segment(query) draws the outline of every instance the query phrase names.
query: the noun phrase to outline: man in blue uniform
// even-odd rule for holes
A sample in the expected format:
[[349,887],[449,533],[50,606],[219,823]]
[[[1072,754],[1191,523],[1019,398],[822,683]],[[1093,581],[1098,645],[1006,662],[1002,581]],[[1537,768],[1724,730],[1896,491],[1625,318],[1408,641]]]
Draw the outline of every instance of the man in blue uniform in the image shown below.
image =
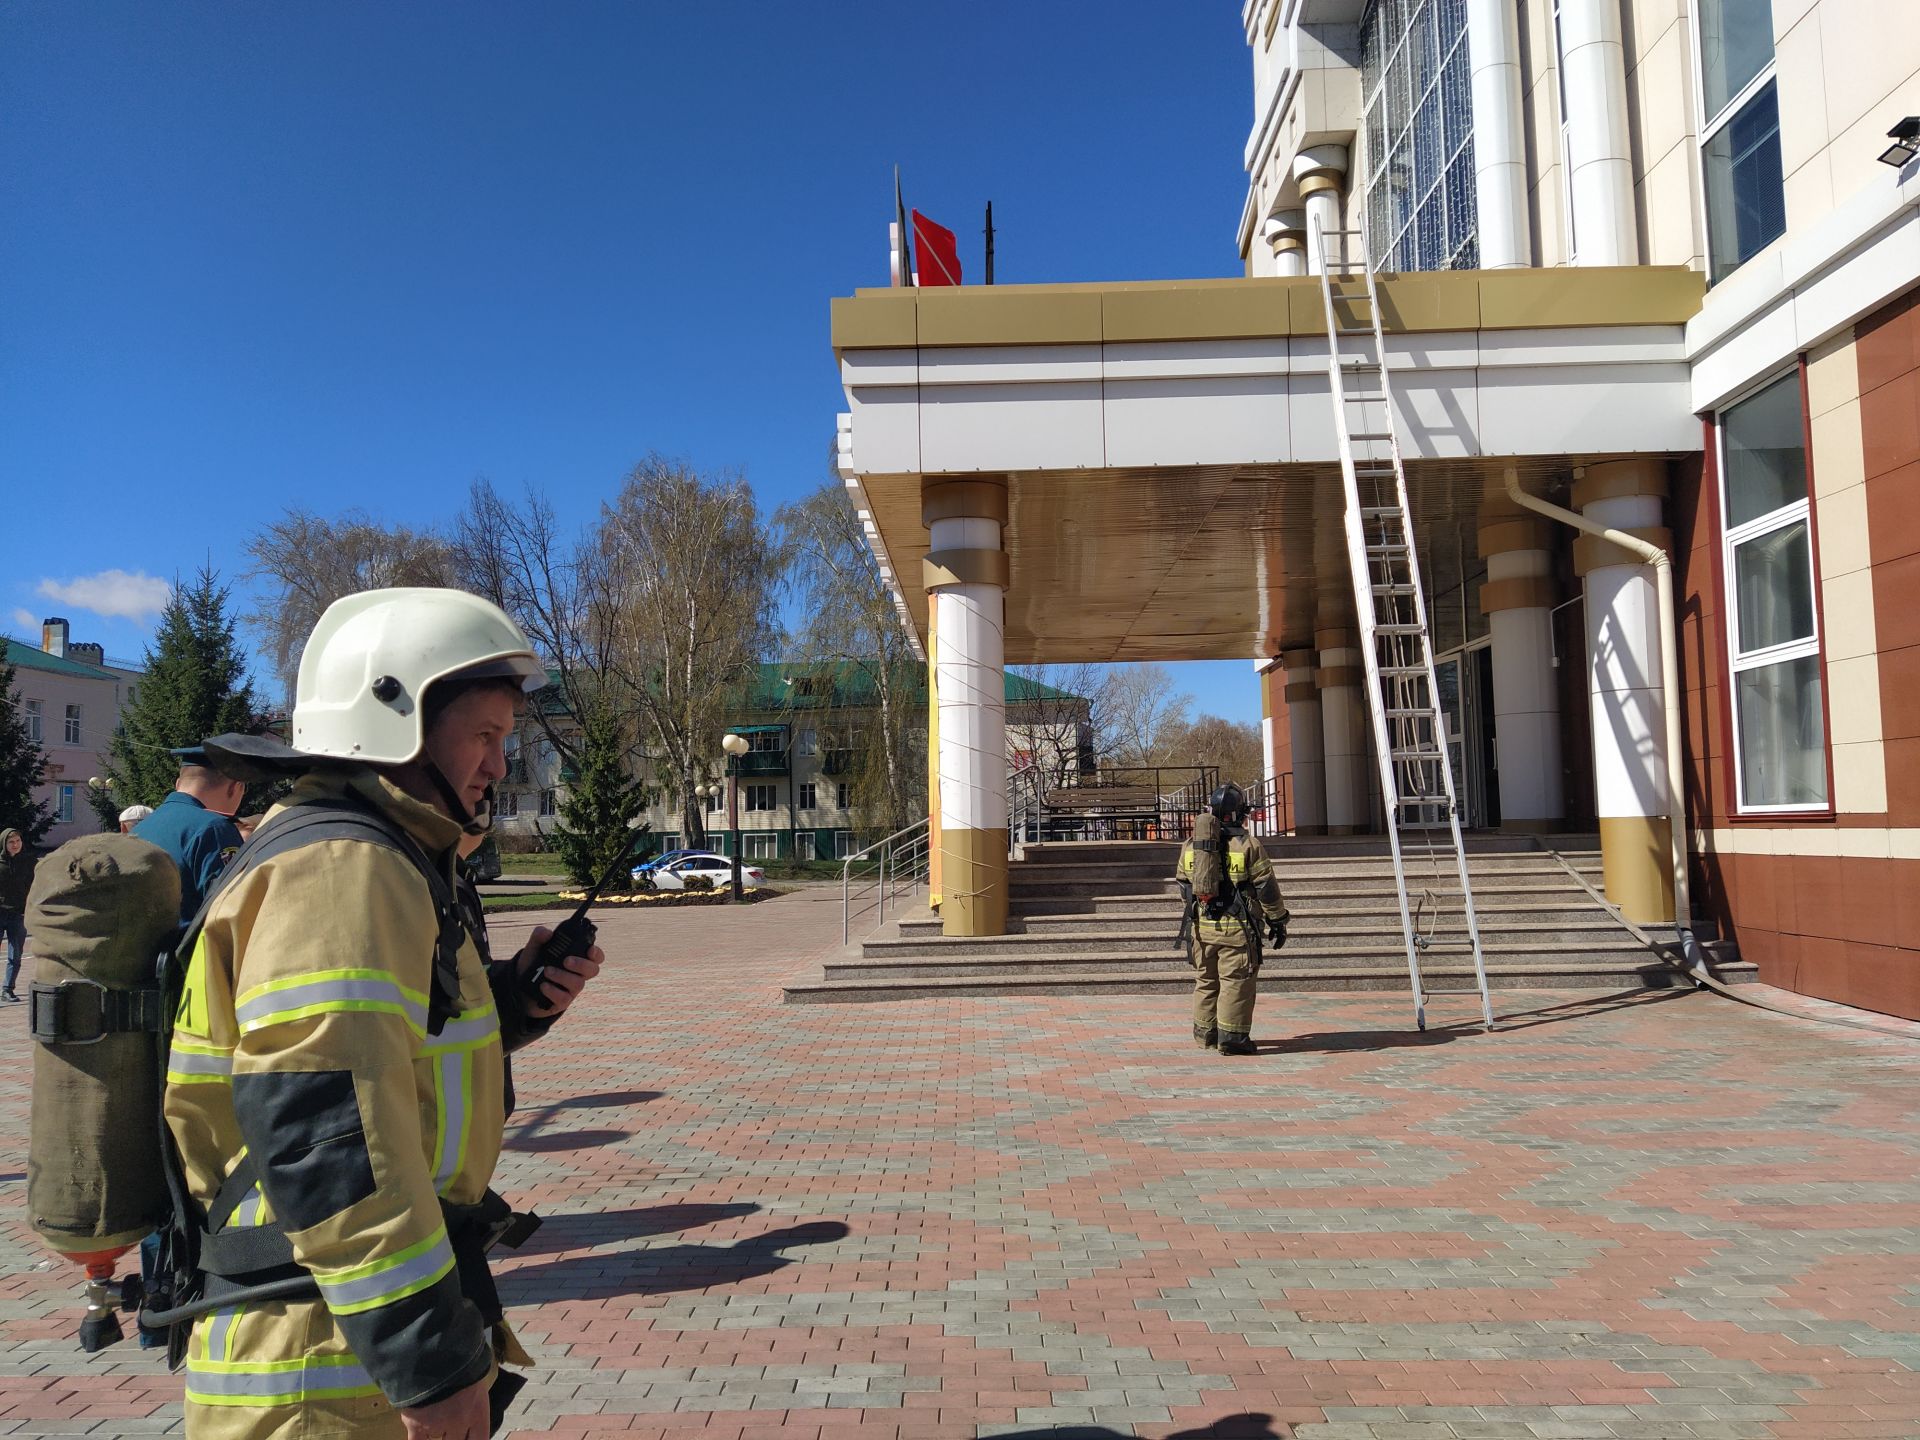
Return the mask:
[[181,761],[174,791],[131,831],[134,836],[160,847],[174,859],[181,873],[181,924],[191,920],[243,840],[232,818],[244,795],[244,783],[227,778],[212,767],[202,746],[189,746],[172,751]]

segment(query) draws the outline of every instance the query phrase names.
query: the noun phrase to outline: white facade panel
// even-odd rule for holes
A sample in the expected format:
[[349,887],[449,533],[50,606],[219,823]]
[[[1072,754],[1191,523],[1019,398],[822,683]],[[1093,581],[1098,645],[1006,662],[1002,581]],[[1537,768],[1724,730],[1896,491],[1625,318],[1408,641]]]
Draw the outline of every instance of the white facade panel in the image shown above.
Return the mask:
[[1116,467],[1284,462],[1292,459],[1287,398],[1279,382],[1272,378],[1250,377],[1210,379],[1108,380],[1105,387],[1106,463]]
[[1066,469],[1101,468],[1106,465],[1101,384],[1097,379],[1059,383],[928,385],[922,391],[920,442],[922,473],[956,473],[1018,469]]
[[1590,453],[1650,453],[1698,450],[1702,442],[1699,426],[1687,405],[1687,368],[1683,363],[1624,365],[1582,365],[1482,371],[1480,378],[1481,453],[1488,455],[1556,455]]

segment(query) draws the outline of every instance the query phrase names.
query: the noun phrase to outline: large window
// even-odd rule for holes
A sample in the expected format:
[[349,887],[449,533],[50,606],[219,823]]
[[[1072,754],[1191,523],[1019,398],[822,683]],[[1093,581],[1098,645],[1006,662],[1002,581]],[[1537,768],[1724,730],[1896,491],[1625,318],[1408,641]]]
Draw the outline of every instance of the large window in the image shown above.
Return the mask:
[[36,744],[43,743],[43,701],[28,698],[24,703],[27,733],[27,738]]
[[812,811],[817,805],[817,787],[815,782],[804,782],[799,785],[797,801],[799,809]]
[[81,743],[82,706],[73,704],[65,705],[63,740],[66,745],[76,746]]
[[76,787],[70,784],[64,784],[57,787],[56,795],[55,822],[60,823],[70,823],[74,820]]
[[778,833],[749,833],[743,837],[745,858],[758,859],[777,859],[778,849]]
[[1777,238],[1785,229],[1783,177],[1774,63],[1771,0],[1701,0],[1698,18],[1702,157],[1711,280],[1718,281]]
[[744,807],[748,812],[771,811],[776,808],[776,786],[772,784],[747,784],[744,788]]
[[1476,198],[1473,168],[1471,86],[1464,0],[1373,0],[1360,21],[1361,61],[1366,140],[1364,167],[1369,254],[1376,268],[1397,271],[1472,269],[1478,265]]
[[1741,810],[1821,810],[1828,804],[1821,670],[1799,374],[1790,372],[1721,413],[1719,428],[1727,630],[1732,687],[1737,795]]

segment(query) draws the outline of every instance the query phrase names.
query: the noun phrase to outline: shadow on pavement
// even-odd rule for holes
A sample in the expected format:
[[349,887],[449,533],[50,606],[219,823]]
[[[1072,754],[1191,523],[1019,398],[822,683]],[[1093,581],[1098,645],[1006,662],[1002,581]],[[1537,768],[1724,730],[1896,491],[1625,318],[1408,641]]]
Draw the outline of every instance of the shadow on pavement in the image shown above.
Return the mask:
[[633,1295],[665,1294],[723,1286],[769,1274],[798,1262],[779,1252],[789,1248],[837,1241],[852,1233],[846,1223],[815,1220],[721,1246],[681,1245],[626,1251],[588,1253],[500,1271],[496,1279],[503,1301],[510,1306]]
[[[1425,1032],[1413,1029],[1318,1032],[1279,1040],[1254,1042],[1260,1054],[1324,1053],[1434,1047],[1487,1033],[1477,1019],[1429,1027]],[[1501,1033],[1578,1020],[1617,1010],[1640,1008],[1675,1001],[1697,993],[1690,988],[1635,989],[1602,994],[1523,1011],[1496,1012],[1492,1033]]]
[[663,1092],[647,1090],[627,1090],[595,1093],[565,1098],[538,1106],[524,1112],[525,1118],[510,1130],[504,1141],[505,1149],[529,1153],[564,1153],[614,1144],[629,1137],[633,1132],[608,1128],[569,1130],[548,1130],[548,1123],[567,1110],[623,1108],[641,1104],[660,1097]]
[[598,1213],[575,1213],[546,1217],[535,1235],[514,1254],[524,1258],[574,1251],[690,1229],[758,1213],[762,1207],[751,1202],[715,1204],[672,1204]]
[[[1291,1427],[1283,1426],[1276,1428],[1271,1415],[1250,1412],[1219,1419],[1204,1426],[1171,1433],[1165,1440],[1290,1440],[1294,1433]],[[989,1430],[995,1440],[1081,1440],[1131,1440],[1132,1432],[1123,1432],[1099,1425],[1063,1425],[1015,1430]]]
[[504,1141],[504,1149],[526,1153],[564,1153],[615,1144],[631,1136],[630,1131],[608,1129],[544,1130],[537,1122],[515,1129]]

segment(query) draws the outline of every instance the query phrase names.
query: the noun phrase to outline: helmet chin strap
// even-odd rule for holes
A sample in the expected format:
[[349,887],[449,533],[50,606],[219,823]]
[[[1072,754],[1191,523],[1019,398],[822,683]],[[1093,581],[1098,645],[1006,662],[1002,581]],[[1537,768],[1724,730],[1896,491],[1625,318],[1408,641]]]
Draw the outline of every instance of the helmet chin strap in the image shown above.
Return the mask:
[[470,836],[484,836],[491,830],[493,818],[494,786],[488,785],[479,804],[469,809],[434,760],[425,758],[425,770],[454,819],[460,824],[463,832]]

